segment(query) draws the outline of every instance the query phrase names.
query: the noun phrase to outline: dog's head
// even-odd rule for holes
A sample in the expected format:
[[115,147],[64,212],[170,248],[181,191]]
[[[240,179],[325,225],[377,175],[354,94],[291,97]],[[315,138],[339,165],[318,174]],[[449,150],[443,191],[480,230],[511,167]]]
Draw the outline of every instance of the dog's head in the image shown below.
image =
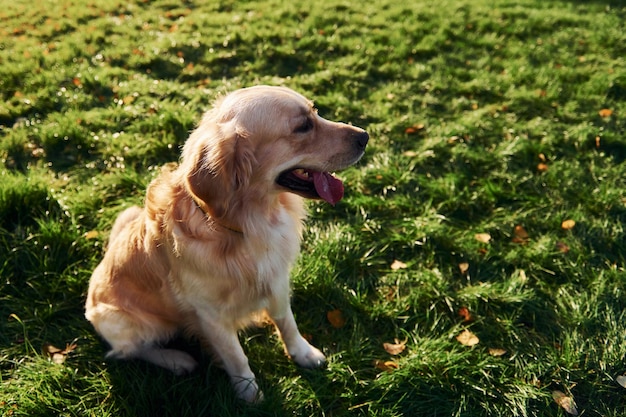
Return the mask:
[[319,116],[311,101],[290,89],[282,87],[258,86],[238,90],[219,100],[213,109],[206,113],[197,129],[193,132],[184,147],[181,166],[185,171],[188,189],[196,199],[206,204],[208,211],[216,217],[228,216],[228,212],[253,201],[269,201],[282,192],[288,191],[307,198],[322,199],[334,204],[343,197],[343,184],[328,172],[344,169],[357,161],[363,156],[369,136],[363,129],[345,124],[329,121]]

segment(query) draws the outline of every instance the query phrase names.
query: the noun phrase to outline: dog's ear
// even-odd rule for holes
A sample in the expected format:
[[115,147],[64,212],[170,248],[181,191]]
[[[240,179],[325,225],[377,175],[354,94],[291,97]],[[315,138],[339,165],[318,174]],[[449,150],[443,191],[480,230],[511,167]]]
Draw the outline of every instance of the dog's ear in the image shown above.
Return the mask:
[[219,218],[227,216],[229,210],[238,199],[244,189],[249,185],[254,165],[256,161],[253,148],[250,141],[248,133],[237,128],[235,123],[231,122],[215,124],[207,129],[206,126],[199,127],[189,139],[183,151],[183,166],[187,165],[186,179],[189,190],[196,200],[207,206],[202,209],[207,210],[211,215]]

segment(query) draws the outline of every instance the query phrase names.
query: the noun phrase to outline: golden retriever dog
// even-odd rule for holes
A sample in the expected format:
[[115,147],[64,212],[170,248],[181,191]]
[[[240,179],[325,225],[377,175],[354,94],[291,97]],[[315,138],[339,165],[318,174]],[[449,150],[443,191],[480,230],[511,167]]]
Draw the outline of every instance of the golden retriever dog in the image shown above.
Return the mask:
[[226,371],[239,398],[249,402],[259,401],[263,398],[238,339],[238,330],[250,323],[255,314],[266,312],[276,325],[288,355],[301,367],[317,367],[325,364],[325,356],[302,337],[297,327],[290,305],[289,271],[299,253],[305,210],[303,198],[322,199],[334,205],[343,195],[343,183],[328,172],[343,169],[358,161],[363,155],[369,136],[364,130],[346,124],[329,121],[319,116],[311,101],[285,87],[258,86],[238,90],[218,100],[185,143],[180,162],[176,168],[165,169],[148,187],[144,207],[131,207],[120,214],[113,226],[105,256],[91,276],[86,305],[86,317],[111,347],[108,357],[142,359],[180,374],[192,371],[198,363],[188,354],[178,350],[162,348],[162,344],[180,332],[199,337]]

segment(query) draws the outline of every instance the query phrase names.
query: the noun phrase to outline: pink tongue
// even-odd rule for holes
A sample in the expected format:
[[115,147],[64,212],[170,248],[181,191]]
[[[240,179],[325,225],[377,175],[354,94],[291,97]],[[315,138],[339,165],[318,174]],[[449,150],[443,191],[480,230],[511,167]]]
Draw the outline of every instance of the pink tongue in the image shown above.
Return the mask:
[[325,172],[312,172],[315,188],[320,197],[334,206],[339,200],[341,200],[344,194],[344,189],[343,184],[340,180]]

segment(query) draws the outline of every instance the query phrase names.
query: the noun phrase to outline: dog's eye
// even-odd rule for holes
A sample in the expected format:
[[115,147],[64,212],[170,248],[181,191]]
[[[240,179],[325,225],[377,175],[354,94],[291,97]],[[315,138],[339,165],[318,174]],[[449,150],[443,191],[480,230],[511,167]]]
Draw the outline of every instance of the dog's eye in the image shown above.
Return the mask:
[[294,130],[294,133],[303,134],[301,133],[306,133],[313,129],[313,122],[310,118],[306,118],[306,120]]

